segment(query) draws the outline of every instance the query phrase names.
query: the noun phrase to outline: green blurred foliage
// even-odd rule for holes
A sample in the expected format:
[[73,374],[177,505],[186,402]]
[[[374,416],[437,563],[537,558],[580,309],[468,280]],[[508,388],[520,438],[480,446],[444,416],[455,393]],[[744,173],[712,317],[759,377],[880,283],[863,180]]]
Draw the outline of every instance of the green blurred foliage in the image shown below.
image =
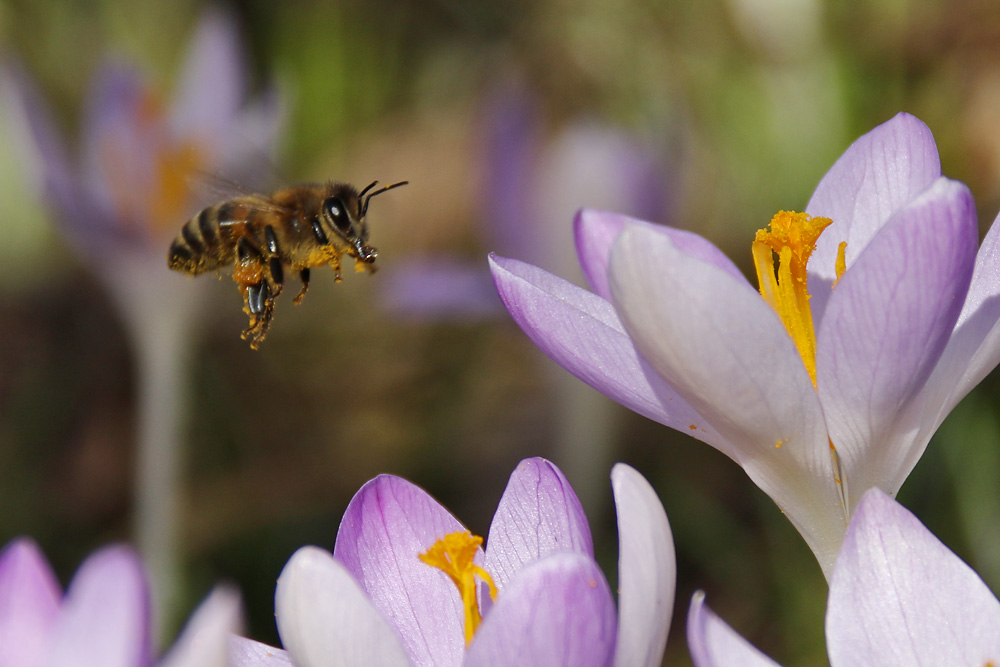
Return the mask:
[[[276,3],[249,0],[225,4],[242,26],[255,91],[274,85],[287,97],[288,123],[278,171],[294,178],[411,179],[411,187],[379,202],[378,246],[389,257],[434,249],[483,256],[477,176],[482,170],[478,111],[484,91],[512,76],[528,81],[542,98],[549,133],[575,117],[594,117],[642,136],[658,137],[673,185],[673,224],[705,234],[748,270],[750,236],[780,208],[802,209],[820,176],[853,139],[902,109],[927,121],[939,143],[945,173],[970,183],[986,230],[1000,205],[1000,17],[990,0],[884,0],[874,3],[662,0],[658,2],[392,0]],[[476,532],[484,533],[509,473],[520,457],[552,454],[555,404],[546,375],[554,370],[509,321],[466,323],[401,322],[378,310],[372,281],[349,276],[341,286],[321,275],[301,310],[280,302],[275,330],[260,353],[251,353],[236,335],[243,323],[232,288],[224,281],[212,294],[219,306],[203,329],[193,387],[184,520],[192,606],[217,579],[234,579],[246,595],[251,636],[276,644],[271,603],[274,581],[287,557],[303,543],[332,547],[340,515],[354,491],[375,473],[400,473],[431,490]],[[27,533],[39,540],[64,580],[88,551],[109,540],[127,539],[133,429],[132,369],[123,331],[90,268],[75,259],[27,186],[30,165],[21,164],[14,141],[0,140],[0,466],[0,540]],[[678,549],[678,599],[666,664],[688,664],[683,633],[689,595],[703,588],[712,607],[753,642],[784,664],[825,664],[822,624],[826,587],[818,568],[794,529],[730,460],[702,445],[621,410],[613,457],[634,464],[658,488],[672,522]],[[147,0],[141,3],[7,0],[0,4],[0,41],[37,79],[72,142],[94,70],[109,52],[131,59],[168,90],[203,4],[190,0]],[[1000,438],[996,408],[1000,386],[992,376],[948,420],[899,496],[996,589],[1000,584]],[[616,554],[614,524],[607,518],[593,527],[600,558],[613,582]]]

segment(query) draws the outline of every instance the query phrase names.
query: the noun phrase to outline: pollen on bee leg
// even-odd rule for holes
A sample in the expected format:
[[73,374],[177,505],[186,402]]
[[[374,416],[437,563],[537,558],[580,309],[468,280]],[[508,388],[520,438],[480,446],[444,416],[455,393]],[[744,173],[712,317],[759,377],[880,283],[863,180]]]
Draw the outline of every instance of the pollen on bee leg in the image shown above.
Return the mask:
[[425,552],[417,555],[421,561],[444,572],[456,586],[463,601],[465,636],[466,645],[469,645],[482,618],[478,603],[476,577],[487,584],[492,599],[496,600],[497,590],[492,578],[483,568],[474,564],[473,560],[483,541],[482,537],[473,535],[468,531],[448,534],[438,540]]

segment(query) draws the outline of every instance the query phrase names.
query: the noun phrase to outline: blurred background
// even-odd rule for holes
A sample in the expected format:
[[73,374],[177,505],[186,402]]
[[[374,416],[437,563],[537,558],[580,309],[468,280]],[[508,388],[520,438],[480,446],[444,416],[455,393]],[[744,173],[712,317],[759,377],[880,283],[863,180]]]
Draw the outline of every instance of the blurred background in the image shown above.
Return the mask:
[[[695,231],[714,241],[751,276],[749,239],[779,208],[802,210],[820,177],[852,140],[902,110],[928,123],[940,148],[944,172],[973,189],[984,233],[1000,209],[1000,11],[991,0],[881,0],[865,3],[811,0],[622,0],[618,2],[401,0],[261,2],[4,0],[0,4],[0,56],[7,80],[0,115],[0,541],[31,534],[41,545],[65,584],[86,553],[109,541],[134,539],[139,444],[161,405],[176,437],[176,543],[182,586],[165,625],[167,638],[216,581],[234,581],[245,596],[249,636],[274,644],[273,585],[288,556],[305,543],[332,548],[346,502],[364,482],[383,471],[402,475],[429,490],[477,534],[485,534],[508,475],[523,456],[545,455],[564,468],[589,511],[600,561],[614,587],[617,545],[608,473],[614,460],[633,464],[655,485],[670,517],[678,554],[678,596],[665,664],[688,664],[683,624],[692,591],[703,588],[713,609],[760,648],[784,664],[826,664],[823,630],[826,583],[799,535],[736,465],[707,446],[634,415],[583,386],[542,355],[504,313],[488,279],[487,252],[517,257],[573,278],[572,215],[582,205],[603,207]],[[97,83],[108,62],[132,69],[163,108],[203,109],[236,95],[252,113],[230,133],[227,160],[201,162],[174,175],[220,174],[265,189],[305,180],[411,182],[374,200],[368,216],[381,270],[374,276],[314,270],[311,291],[300,308],[281,296],[270,335],[256,353],[238,337],[247,321],[230,278],[186,280],[166,270],[165,251],[188,217],[220,196],[198,191],[165,208],[136,181],[95,174],[93,118],[117,98]],[[1000,587],[1000,383],[994,374],[963,402],[939,431],[899,497],[998,591]],[[41,116],[56,131],[77,180],[113,191],[93,212],[73,187],[60,206],[50,194],[63,183],[39,141]],[[230,84],[188,86],[192,49],[205,48],[205,36],[234,36]],[[127,216],[119,203],[136,195]]]

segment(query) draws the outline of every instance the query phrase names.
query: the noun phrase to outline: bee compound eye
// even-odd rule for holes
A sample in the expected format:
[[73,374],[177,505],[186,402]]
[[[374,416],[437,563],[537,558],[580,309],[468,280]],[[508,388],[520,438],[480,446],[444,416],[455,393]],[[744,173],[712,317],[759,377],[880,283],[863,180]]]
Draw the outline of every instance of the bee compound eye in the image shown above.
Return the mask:
[[324,212],[328,215],[331,222],[337,231],[346,236],[351,235],[351,223],[346,209],[340,198],[336,197],[328,197],[324,203]]

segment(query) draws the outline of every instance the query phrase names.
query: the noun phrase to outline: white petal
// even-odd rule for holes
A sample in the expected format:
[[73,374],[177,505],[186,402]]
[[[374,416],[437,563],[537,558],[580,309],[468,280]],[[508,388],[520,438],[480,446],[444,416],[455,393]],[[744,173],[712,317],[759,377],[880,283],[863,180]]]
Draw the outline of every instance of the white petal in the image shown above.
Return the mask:
[[719,449],[739,464],[762,490],[772,497],[806,539],[826,572],[830,571],[847,523],[833,471],[825,425],[819,400],[799,354],[778,317],[754,289],[715,265],[682,252],[669,238],[629,224],[614,246],[610,266],[611,286],[621,318],[640,354],[725,440]]
[[695,667],[778,667],[776,663],[755,648],[710,610],[704,602],[704,593],[700,591],[693,596],[688,615],[687,634],[689,650]]
[[363,665],[374,667],[407,666],[409,661],[398,638],[385,618],[378,612],[346,569],[327,552],[316,547],[303,547],[292,556],[279,577],[275,600],[276,621],[283,645],[297,667],[325,667],[332,664]]
[[160,662],[160,667],[227,667],[228,662],[230,635],[240,632],[242,625],[241,605],[239,593],[234,589],[227,587],[217,587],[195,612],[170,651]]
[[852,521],[832,577],[826,622],[829,654],[833,667],[891,665],[977,665],[1000,664],[1000,603],[976,573],[927,530],[916,517],[877,488],[866,493]]
[[626,464],[618,463],[613,468],[611,477],[615,497],[619,537],[619,570],[618,577],[619,599],[618,631],[615,658],[615,667],[654,667],[661,664],[671,622],[676,582],[676,564],[673,540],[666,513],[655,491],[641,474]]

